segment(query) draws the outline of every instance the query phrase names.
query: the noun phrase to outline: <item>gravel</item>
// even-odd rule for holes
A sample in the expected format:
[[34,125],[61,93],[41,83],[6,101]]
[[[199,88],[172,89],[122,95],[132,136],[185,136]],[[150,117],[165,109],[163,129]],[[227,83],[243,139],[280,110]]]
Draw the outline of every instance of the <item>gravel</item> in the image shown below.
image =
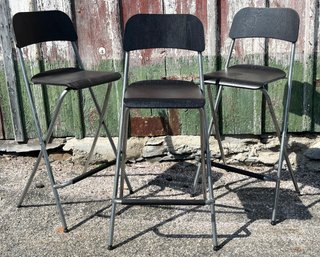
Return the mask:
[[[158,256],[319,256],[320,210],[320,172],[306,169],[304,163],[295,166],[299,186],[302,194],[295,193],[289,174],[284,171],[281,186],[279,213],[280,222],[274,227],[270,223],[273,201],[273,183],[260,181],[214,168],[214,191],[216,202],[218,240],[223,249],[213,253],[210,226],[210,216],[208,207],[162,206],[155,207],[137,206],[132,207],[118,206],[120,213],[116,218],[114,241],[116,248],[111,251],[107,251],[107,244],[114,166],[109,168],[94,176],[75,185],[59,190],[70,232],[63,233],[43,162],[20,209],[16,205],[35,160],[35,156],[0,155],[0,242],[1,256]],[[188,199],[192,190],[193,178],[196,166],[191,160],[183,162],[141,162],[127,164],[127,173],[134,189],[138,190],[134,195],[154,197],[165,196],[169,198],[175,197]],[[68,177],[81,174],[83,166],[65,158],[54,158],[51,163],[56,175],[57,181],[65,181]],[[270,172],[270,167],[252,166],[247,168],[259,172]]]

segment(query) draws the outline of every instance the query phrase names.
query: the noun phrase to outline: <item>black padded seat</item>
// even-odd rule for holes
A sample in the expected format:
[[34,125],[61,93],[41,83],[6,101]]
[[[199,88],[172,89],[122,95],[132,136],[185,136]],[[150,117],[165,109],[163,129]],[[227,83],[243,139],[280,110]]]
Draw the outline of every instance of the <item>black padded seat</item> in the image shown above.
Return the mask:
[[269,83],[282,79],[286,77],[286,73],[279,69],[272,67],[263,66],[255,65],[248,65],[245,64],[241,65],[237,65],[231,66],[227,69],[214,72],[210,73],[204,75],[204,80],[214,80],[220,84],[229,86],[236,87],[248,86],[253,89],[258,89]]
[[43,84],[63,86],[76,90],[81,89],[87,88],[98,85],[118,80],[122,76],[117,72],[93,71],[88,71],[77,68],[63,68],[59,69],[56,69],[39,73],[33,76],[30,80],[35,84]]
[[173,80],[147,80],[145,81],[141,81],[134,83],[127,87],[124,97],[124,103],[126,107],[131,108],[200,108],[204,107],[205,103],[205,99],[203,94],[200,88],[194,83],[189,81]]

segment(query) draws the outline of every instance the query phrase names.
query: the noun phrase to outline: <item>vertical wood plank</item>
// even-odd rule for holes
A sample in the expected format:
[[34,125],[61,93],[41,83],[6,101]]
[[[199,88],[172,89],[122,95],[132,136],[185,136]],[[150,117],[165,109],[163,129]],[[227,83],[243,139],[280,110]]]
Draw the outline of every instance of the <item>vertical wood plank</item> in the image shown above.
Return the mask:
[[1,26],[0,35],[3,52],[3,58],[5,78],[9,96],[10,108],[15,140],[19,142],[22,142],[26,140],[22,121],[20,105],[19,98],[20,100],[15,73],[14,53],[13,51],[14,47],[13,43],[11,18],[9,4],[8,0],[5,0],[0,2],[0,28]]
[[209,72],[214,71],[218,69],[217,61],[219,48],[219,40],[218,15],[218,11],[217,0],[213,0],[211,1],[207,1],[207,33],[205,34],[206,38],[206,46],[205,55],[208,56],[207,65],[204,66],[204,72]]
[[314,20],[314,31],[313,29],[314,37],[314,41],[312,42],[314,50],[313,51],[313,72],[314,70],[313,79],[313,83],[315,88],[313,98],[313,103],[312,108],[313,106],[312,127],[312,131],[319,132],[320,132],[320,77],[320,24],[320,9],[319,4],[320,6],[320,1],[318,0],[314,2],[314,8],[312,11],[312,17]]
[[[6,0],[0,5],[8,4],[12,15],[19,11],[58,9],[74,15],[79,36],[80,53],[87,68],[103,70],[122,70],[122,28],[129,17],[137,13],[190,13],[199,17],[204,24],[206,37],[205,61],[204,65],[205,73],[224,66],[230,41],[228,35],[233,16],[239,9],[249,6],[262,7],[266,5],[273,7],[288,7],[296,9],[301,17],[300,35],[297,45],[293,93],[289,121],[289,132],[320,131],[320,109],[319,0],[296,1],[292,0],[259,0],[255,1],[215,0],[211,1],[195,0],[120,0],[110,0],[86,1],[82,0],[60,1],[30,0],[26,1],[14,0]],[[246,92],[235,89],[226,89],[223,95],[222,110],[222,131],[226,134],[256,134],[275,131],[267,111],[265,117],[260,93]],[[196,75],[190,67],[195,66],[191,56],[186,56],[180,51],[160,51],[148,50],[135,53],[136,61],[131,63],[133,75],[132,80],[169,77],[195,79]],[[55,136],[90,136],[94,133],[98,119],[91,100],[86,92],[81,98],[76,94],[68,96],[57,125]],[[54,68],[61,64],[73,64],[74,58],[67,46],[58,44],[45,44],[41,53],[34,46],[23,52],[27,60],[27,69],[34,74],[44,68]],[[167,120],[171,121],[175,131],[184,134],[197,134],[196,115],[191,111],[173,112],[174,118],[170,118],[172,114],[168,112],[150,110],[135,112],[132,116],[158,116],[165,115]],[[40,114],[41,126],[45,129],[49,120],[48,114],[52,111],[53,103],[60,93],[59,89],[47,90],[37,86],[32,88]],[[235,56],[241,62],[252,60],[258,64],[264,63],[264,40],[249,40],[236,45]],[[20,68],[18,68],[15,80],[16,89],[21,92],[20,110],[24,110],[21,114],[21,127],[25,129],[29,137],[35,137],[35,132],[28,100],[26,96]],[[15,137],[14,131],[17,124],[11,116],[11,106],[7,84],[10,81],[4,78],[0,85],[0,98],[6,139]],[[118,118],[118,110],[121,100],[121,80],[112,89],[109,115],[112,134],[117,134]],[[287,65],[288,49],[284,44],[275,44],[271,39],[268,51],[271,58],[270,64],[282,68]],[[283,82],[268,86],[276,110],[278,119],[282,119],[284,88]],[[98,102],[102,102],[106,86],[99,86],[95,90],[98,96]],[[49,57],[49,62],[43,62],[44,57]],[[0,78],[5,76],[3,67]],[[8,51],[1,40],[3,50]],[[82,122],[86,124],[83,131],[81,127]],[[82,108],[85,116],[81,118]],[[182,64],[181,70],[176,68]],[[249,51],[243,50],[249,46]]]
[[0,119],[1,139],[13,139],[14,137],[13,127],[11,115],[11,110],[9,99],[8,90],[6,82],[4,69],[2,45],[1,40],[0,42],[0,99],[1,117]]
[[[225,88],[222,97],[222,116],[222,130],[224,134],[261,134],[261,129],[262,97],[261,92],[255,92],[248,90],[229,88]],[[223,69],[227,57],[231,40],[228,35],[234,15],[241,9],[245,7],[265,7],[265,1],[257,1],[253,2],[248,0],[246,1],[230,1],[219,1],[220,17],[220,31],[221,47],[220,51],[222,59],[220,64]],[[252,62],[256,64],[264,64],[264,40],[258,39],[237,40],[233,54],[233,58],[230,63],[231,65],[239,62],[242,63]]]
[[[78,103],[78,92],[70,92],[66,97],[57,120],[54,132],[54,137],[71,136],[83,137],[83,131],[81,124],[80,107]],[[38,63],[40,71],[62,67],[73,66],[75,58],[70,44],[66,42],[48,42],[41,44],[38,55]],[[48,126],[52,114],[56,105],[58,99],[64,88],[53,86],[45,86],[42,90],[43,101],[46,125]],[[34,4],[34,10],[42,11],[47,10],[59,10],[65,12],[70,17],[72,17],[71,5],[70,1],[53,1],[37,0]]]
[[[150,79],[159,79],[163,78],[167,76],[166,72],[165,59],[167,54],[165,50],[151,49],[136,51],[131,53],[130,66],[129,83],[139,80]],[[121,4],[122,24],[125,25],[128,19],[132,16],[139,13],[162,14],[164,11],[165,0],[147,0],[143,1],[139,0],[121,0]],[[132,118],[142,116],[161,116],[165,121],[170,116],[166,110],[138,109],[140,110],[134,110],[130,113]]]
[[[33,119],[29,101],[26,91],[25,83],[23,78],[20,61],[17,65],[17,85],[21,93],[21,105],[22,115],[24,122],[25,130],[28,138],[36,138],[36,133]],[[37,60],[39,59],[39,52],[34,44],[33,46],[27,48],[23,48],[23,54],[26,65],[27,72],[29,75],[34,74],[39,71],[39,64]],[[39,115],[40,124],[41,128],[45,130],[47,126],[47,122],[45,112],[45,107],[43,99],[43,92],[42,88],[37,86],[38,87],[32,87],[32,91],[36,105]],[[10,0],[11,16],[18,12],[24,12],[36,10],[36,1],[31,0],[25,1],[14,0]]]
[[[315,0],[303,1],[288,0],[284,1],[274,0],[270,0],[270,7],[276,8],[279,7],[289,7],[295,9],[298,13],[300,17],[300,26],[299,37],[297,43],[294,68],[292,93],[290,110],[289,111],[289,131],[291,132],[312,131],[312,110],[314,86],[313,78],[314,74],[314,60],[313,56],[314,50],[314,18],[313,13],[315,5]],[[288,67],[290,54],[290,43],[282,42],[280,43],[270,39],[269,50],[269,56],[271,60],[271,64],[283,69]],[[282,80],[269,86],[270,95],[276,107],[275,109],[278,120],[283,120],[283,111],[285,103],[285,91],[286,86]],[[274,131],[270,116],[266,116],[266,130]]]
[[[66,66],[73,62],[73,56],[71,55],[70,46],[66,43],[49,43],[42,43],[41,48],[37,45],[33,45],[23,49],[24,56],[29,76],[30,77],[40,71]],[[41,127],[45,133],[47,128],[51,118],[50,118],[56,103],[57,98],[59,97],[62,91],[62,88],[58,87],[35,85],[37,86],[32,86],[32,90],[38,112]],[[61,112],[58,118],[53,135],[57,137],[72,136],[79,133],[74,125],[75,116],[77,112],[72,106],[72,92],[66,98],[62,107]],[[70,3],[69,1],[50,1],[32,0],[23,2],[15,0],[11,0],[10,4],[11,4],[13,10],[13,14],[17,12],[24,11],[60,10],[71,16]],[[22,86],[21,90],[22,94],[25,125],[28,132],[28,136],[32,138],[36,136],[34,125],[24,85],[22,79],[21,70],[20,72],[20,81]]]
[[4,138],[5,133],[4,135],[4,130],[3,117],[1,103],[0,105],[0,139],[4,139],[5,137]]
[[[197,53],[193,53],[189,51],[179,50],[173,50],[165,49],[164,51],[166,79],[181,79],[198,81],[198,64]],[[164,14],[191,14],[197,16],[201,21],[204,27],[205,35],[207,35],[208,26],[207,17],[207,1],[189,0],[186,1],[182,0],[178,0],[174,2],[166,0],[164,2]],[[174,120],[175,124],[170,124],[171,127],[180,127],[180,134],[188,134],[192,135],[199,134],[199,114],[197,110],[190,109],[184,110],[177,110],[179,116]],[[208,56],[206,51],[204,55]]]
[[[122,72],[122,62],[123,56],[120,11],[119,1],[115,0],[100,0],[93,3],[84,0],[74,1],[75,6],[76,24],[79,38],[78,43],[81,57],[86,68],[89,69]],[[120,106],[121,96],[121,90],[122,80],[112,83],[112,89],[109,103],[107,117],[108,127],[112,135],[117,135],[118,131],[118,111]],[[84,120],[86,132],[86,136],[93,136],[98,125],[98,116],[94,105],[88,92],[84,90],[82,100],[84,115]],[[106,85],[101,85],[94,88],[95,93],[98,101],[101,105],[104,99],[106,89]]]

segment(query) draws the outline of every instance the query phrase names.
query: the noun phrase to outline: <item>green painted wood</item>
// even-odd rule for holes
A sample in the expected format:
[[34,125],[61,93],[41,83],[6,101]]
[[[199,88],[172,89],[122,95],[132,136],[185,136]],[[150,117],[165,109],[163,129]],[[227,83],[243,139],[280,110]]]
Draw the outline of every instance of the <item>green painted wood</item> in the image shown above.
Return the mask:
[[[275,131],[267,108],[266,113],[265,121],[261,120],[262,108],[262,98],[260,92],[256,92],[234,89],[225,89],[223,93],[222,106],[222,125],[221,129],[224,134],[260,134],[262,129],[261,124],[264,122],[265,126],[262,130],[267,133]],[[311,95],[315,98],[317,96],[307,83],[298,82],[303,80],[301,71],[302,64],[296,61],[295,66],[294,79],[290,112],[290,124],[289,131],[293,132],[310,131],[310,127],[303,120],[311,115],[305,112],[306,108],[303,103],[307,101],[305,97]],[[64,105],[58,122],[56,136],[74,136],[76,128],[79,128],[79,108],[73,105],[78,105],[78,96],[75,94],[67,96],[66,101],[69,104]],[[113,85],[111,94],[108,112],[109,117],[108,119],[110,131],[113,135],[117,135],[118,127],[118,113],[121,100],[122,86],[122,80],[120,80]],[[85,122],[85,136],[93,136],[98,122],[98,117],[88,93],[89,92],[83,92],[83,109]],[[168,77],[178,74],[178,76],[190,78],[191,71],[191,67],[195,67],[196,63],[184,60],[167,60],[166,64],[167,74]],[[199,130],[198,125],[197,114],[192,110],[180,111],[179,121],[181,128],[181,134],[197,134]],[[273,84],[269,86],[269,91],[278,119],[282,120],[283,104],[283,98],[285,86],[284,80]],[[152,70],[152,74],[160,78],[163,73],[164,66],[153,66],[149,69],[148,65],[141,68],[133,67],[131,80],[134,81],[140,79],[151,79],[150,74],[146,70]],[[34,126],[31,117],[28,100],[26,98],[24,84],[22,88],[23,96],[23,104],[25,125],[30,136],[34,135]],[[141,112],[133,112],[133,115],[142,116],[159,116],[168,115],[167,111],[159,110],[145,110]],[[34,95],[37,99],[37,108],[41,109],[44,104],[40,97],[43,97],[43,93],[40,87],[33,86]],[[53,100],[61,93],[61,89],[48,90],[49,109],[52,111]],[[101,104],[105,93],[106,88],[102,85],[94,89]],[[96,69],[105,70],[115,66],[116,64],[112,63],[105,63]],[[41,116],[41,123],[43,127],[46,123],[45,116]],[[29,69],[36,69],[35,65],[28,64]],[[210,117],[210,113],[207,107],[208,116]],[[175,68],[179,64],[182,68]],[[119,61],[116,67],[121,65]],[[313,102],[318,102],[316,98]],[[317,121],[314,119],[316,125]]]
[[[21,109],[23,122],[25,131],[26,131],[27,137],[28,138],[35,138],[37,137],[34,123],[32,116],[32,114],[29,100],[27,95],[25,82],[23,78],[21,67],[21,63],[19,62],[18,62],[16,74],[17,74],[17,86],[19,86],[21,94],[20,96],[21,100]],[[26,69],[28,74],[30,74],[31,70],[31,66],[29,61],[27,59],[25,63]]]
[[[220,107],[221,130],[223,134],[261,134],[262,130],[262,123],[261,119],[262,109],[262,93],[250,90],[224,87],[226,88],[223,90],[222,97]],[[264,56],[260,55],[256,55],[248,54],[249,55],[244,55],[240,58],[236,56],[231,59],[230,66],[239,63],[251,63],[262,64],[263,62]],[[223,58],[220,67],[224,67],[226,60]]]
[[[295,62],[294,67],[293,80],[291,100],[289,112],[289,126],[288,128],[289,132],[294,132],[311,131],[311,122],[312,110],[309,108],[312,106],[313,88],[304,78],[304,68],[299,62]],[[285,102],[284,103],[287,90],[287,85],[286,80],[282,80],[277,82],[273,83],[268,86],[268,91],[272,100],[276,114],[278,120],[280,125],[282,124],[283,114]],[[265,132],[274,132],[275,130],[268,109],[266,110],[265,127]],[[287,69],[277,62],[277,64],[273,63],[272,65],[279,68],[283,69],[288,73]],[[306,81],[303,83],[300,81]]]
[[75,136],[76,138],[80,139],[85,137],[85,128],[83,118],[84,117],[83,112],[81,101],[82,97],[82,92],[80,91],[73,91],[69,93],[70,101],[70,103],[72,107],[72,115],[69,114],[69,118],[72,119],[73,126],[74,132],[71,136]]
[[261,103],[262,97],[261,92],[240,89],[230,88],[225,88],[223,93],[222,100],[222,119],[223,124],[222,129],[223,134],[261,134]]
[[2,123],[4,131],[4,135],[5,139],[14,139],[14,133],[12,121],[11,110],[10,106],[9,97],[6,81],[3,66],[3,62],[0,62],[0,104],[2,112],[2,119],[3,117]]
[[[314,75],[314,80],[312,84],[314,88],[313,99],[313,103],[312,108],[313,108],[312,112],[313,130],[315,132],[320,132],[320,59],[316,57],[317,63],[314,63],[314,72],[313,77]],[[318,52],[319,57],[320,57],[320,53]]]
[[10,108],[10,113],[12,117],[12,124],[14,133],[14,137],[17,142],[23,142],[26,140],[22,122],[19,98],[19,92],[17,87],[17,83],[15,73],[15,68],[14,55],[15,57],[14,49],[14,45],[12,32],[12,28],[11,13],[8,0],[5,0],[0,2],[0,28],[1,26],[0,35],[0,41],[2,46],[3,58],[3,65],[6,84],[8,91],[9,100]]
[[[64,99],[62,107],[57,120],[53,136],[58,137],[81,135],[82,131],[80,124],[76,122],[79,118],[79,111],[77,111],[80,107],[73,102],[74,98],[77,98],[77,92],[69,92]],[[45,117],[41,117],[46,120],[47,126],[51,122],[51,118],[59,98],[64,89],[64,87],[50,85],[44,86],[43,93],[44,100],[45,109],[41,111],[45,112]],[[46,61],[44,66],[44,70],[54,69],[64,67],[68,67],[73,66],[72,61],[63,60],[57,61]]]
[[[57,8],[74,14],[79,36],[80,54],[83,58],[84,65],[96,70],[116,70],[122,72],[123,66],[121,43],[122,31],[124,23],[131,15],[151,9],[156,13],[170,12],[175,10],[175,4],[169,6],[166,2],[162,4],[156,3],[150,7],[150,3],[143,3],[139,5],[122,1],[120,5],[115,1],[99,0],[96,7],[89,9],[90,4],[86,1],[54,1],[42,4],[33,3],[32,8],[43,9]],[[274,8],[277,4],[294,7],[301,15],[300,37],[298,43],[294,73],[294,79],[289,119],[289,132],[320,132],[320,83],[319,32],[315,26],[318,21],[319,9],[315,0],[308,2],[298,2],[289,0],[284,2],[270,1],[270,6]],[[264,103],[260,92],[242,91],[235,89],[226,89],[223,94],[220,116],[220,131],[224,134],[250,134],[273,133],[274,129],[268,110]],[[228,35],[229,27],[234,13],[243,7],[254,5],[249,1],[236,3],[228,1],[222,1],[217,4],[207,1],[207,10],[214,10],[209,13],[201,12],[206,30],[206,48],[204,59],[204,72],[209,72],[223,67],[227,51]],[[134,54],[131,64],[130,81],[155,78],[184,78],[191,79],[197,77],[196,66],[197,58],[192,59],[179,52],[146,50],[148,51]],[[56,137],[75,136],[79,138],[94,135],[98,122],[98,117],[88,93],[84,90],[82,95],[74,91],[65,98],[66,102],[62,109],[54,134]],[[37,107],[41,113],[40,118],[42,127],[46,129],[49,119],[49,114],[53,109],[53,103],[61,92],[61,88],[49,89],[43,89],[38,86],[32,86]],[[122,94],[122,79],[112,85],[108,114],[108,125],[113,136],[118,134],[119,111]],[[22,92],[21,97],[22,124],[30,139],[36,135],[20,67],[16,72],[17,88]],[[236,47],[236,59],[246,62],[264,63],[264,57],[256,53],[264,52],[264,42],[250,41]],[[5,133],[6,138],[14,138],[10,105],[4,77],[0,71],[0,97]],[[197,112],[192,110],[182,110],[174,120],[181,134],[198,134],[199,124]],[[72,63],[74,57],[58,45],[43,54],[50,56],[49,61],[42,64],[44,68],[53,68],[63,64]],[[269,85],[270,96],[274,104],[277,117],[282,120],[284,94],[286,85],[283,81]],[[288,48],[277,45],[271,44],[266,54],[271,57],[268,65],[283,68],[287,65]],[[35,49],[25,52],[28,56],[27,65],[28,72],[33,74],[42,69],[37,60],[42,56]],[[170,120],[170,112],[166,110],[133,110],[131,116],[161,116],[166,120]],[[102,103],[106,88],[105,84],[95,88],[99,103]],[[17,0],[10,0],[12,12],[21,11],[18,7]],[[263,6],[269,1],[253,4],[257,6]],[[244,46],[249,46],[249,51],[244,52]],[[23,9],[27,9],[32,5],[25,4]],[[214,96],[217,89],[212,85]],[[221,15],[220,20],[216,20],[217,14]],[[211,116],[207,105],[207,115]],[[70,6],[75,9],[70,11]],[[55,61],[53,57],[59,57]]]
[[[120,106],[121,91],[122,85],[122,79],[111,84],[111,92],[109,100],[106,118],[107,125],[109,130],[112,135],[117,135],[118,127],[118,114]],[[85,131],[84,136],[94,136],[99,122],[99,117],[92,99],[90,94],[88,90],[83,90],[82,95],[82,108],[84,117]],[[103,103],[107,89],[107,85],[104,84],[94,87],[93,90],[99,104],[102,108]],[[117,70],[120,65],[120,62],[106,61],[97,66],[92,68],[94,70],[99,70],[104,71],[108,70],[110,71]],[[101,131],[101,136],[106,135],[103,129]]]
[[[192,81],[199,81],[198,76],[199,78],[198,67],[198,58],[196,53],[190,56],[190,52],[185,51],[181,50],[182,51],[176,51],[169,53],[169,57],[167,58],[165,63],[166,67],[166,78],[171,79],[182,79]],[[199,113],[197,110],[187,109],[179,110],[179,120],[180,132],[183,135],[199,135],[200,128]]]
[[[119,127],[119,118],[121,106],[122,94],[122,90],[123,76],[122,71],[123,63],[119,60],[113,60],[111,64],[113,64],[107,68],[115,71],[120,72],[122,76],[121,79],[112,83],[112,88],[109,101],[106,117],[106,120],[108,128],[113,136],[118,136]],[[99,67],[100,71],[101,70],[107,69],[103,67]]]
[[293,84],[291,102],[289,113],[289,132],[297,132],[312,131],[314,130],[312,113],[313,99],[314,94],[315,90],[313,79],[314,73],[313,60],[309,58],[303,65],[299,62],[295,62],[294,67]]

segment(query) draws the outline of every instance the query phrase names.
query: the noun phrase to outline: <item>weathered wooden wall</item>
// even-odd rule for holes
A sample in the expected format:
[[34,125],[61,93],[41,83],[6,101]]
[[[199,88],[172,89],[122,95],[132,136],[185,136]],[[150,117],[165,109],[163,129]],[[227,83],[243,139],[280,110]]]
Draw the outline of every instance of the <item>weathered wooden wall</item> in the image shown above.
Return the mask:
[[[123,54],[121,46],[123,27],[129,17],[137,13],[190,13],[199,17],[204,24],[206,37],[205,63],[204,67],[206,72],[222,68],[225,62],[230,41],[228,34],[234,14],[240,9],[247,6],[264,7],[291,7],[298,11],[301,20],[300,33],[297,45],[292,102],[289,119],[290,123],[289,128],[290,132],[320,132],[320,93],[319,28],[319,0],[307,0],[303,1],[293,0],[174,0],[97,0],[93,1],[79,0],[53,0],[49,1],[39,0],[3,0],[0,4],[1,43],[0,50],[0,138],[22,141],[27,137],[34,137],[35,133],[28,101],[25,92],[20,69],[15,56],[11,23],[11,18],[16,12],[24,11],[58,9],[64,11],[72,17],[78,32],[80,53],[87,68],[101,70],[116,70],[122,72]],[[220,129],[225,134],[261,134],[274,131],[265,103],[259,92],[242,91],[235,89],[228,89],[224,91],[222,102]],[[197,74],[191,56],[186,56],[183,51],[155,50],[148,50],[135,53],[136,61],[132,62],[132,80],[152,77],[165,78],[196,78]],[[196,112],[191,110],[145,110],[132,112],[131,121],[131,135],[160,135],[168,132],[172,134],[198,134],[198,122]],[[97,123],[97,115],[87,92],[82,94],[74,93],[68,96],[57,125],[55,135],[60,137],[73,136],[79,137],[92,136]],[[239,60],[252,60],[258,64],[264,64],[269,57],[269,64],[284,67],[288,64],[289,47],[283,43],[277,44],[271,39],[267,48],[263,39],[245,41],[236,45],[235,57]],[[24,53],[28,61],[28,68],[31,73],[63,64],[72,64],[75,60],[67,44],[48,44],[41,51],[36,46],[28,49]],[[42,114],[40,118],[43,129],[48,125],[50,112],[54,101],[62,90],[36,87],[34,93],[38,108]],[[118,110],[121,100],[121,81],[117,81],[113,87],[109,111],[109,126],[113,135],[117,135],[118,119]],[[283,106],[284,85],[280,82],[269,86],[272,98],[275,103],[277,115],[281,117]],[[105,86],[100,86],[95,89],[100,102],[105,91]]]

